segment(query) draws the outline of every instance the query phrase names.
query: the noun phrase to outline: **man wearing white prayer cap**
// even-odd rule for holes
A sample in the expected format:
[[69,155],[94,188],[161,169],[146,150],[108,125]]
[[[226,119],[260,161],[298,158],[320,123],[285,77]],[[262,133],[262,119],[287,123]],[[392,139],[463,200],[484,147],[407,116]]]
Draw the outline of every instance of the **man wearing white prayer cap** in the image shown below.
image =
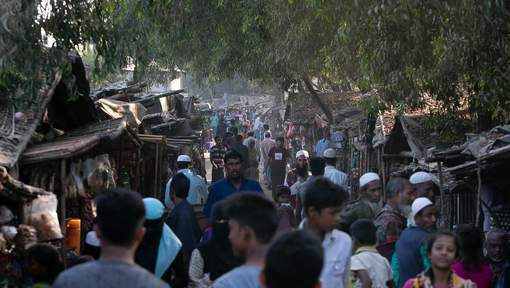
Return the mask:
[[425,261],[427,257],[427,252],[426,241],[435,229],[437,218],[437,212],[436,208],[430,199],[423,197],[416,198],[412,204],[412,210],[411,214],[415,221],[415,225],[407,227],[401,234],[399,239],[396,243],[396,255],[394,254],[394,259],[398,260],[399,274],[399,287],[402,287],[407,280],[414,277],[419,273],[425,270]]
[[416,191],[417,197],[426,197],[433,202],[435,202],[435,192],[437,188],[436,184],[434,183],[432,175],[426,172],[421,171],[415,173],[410,176],[409,182],[412,184]]
[[[192,160],[190,156],[183,154],[178,156],[176,163],[178,169],[176,173],[183,173],[190,181],[190,186],[188,196],[186,200],[192,205],[199,205],[205,203],[208,194],[207,190],[207,186],[205,180],[200,176],[196,174],[193,170]],[[170,178],[166,185],[164,203],[168,208],[174,208],[174,204],[171,199],[170,194],[171,189],[170,184],[173,178]]]
[[353,222],[359,219],[366,219],[373,220],[381,209],[379,202],[381,197],[382,191],[381,179],[377,173],[369,172],[360,177],[359,182],[360,190],[360,198],[349,204],[347,206],[341,213],[341,229],[348,229]]
[[285,186],[290,187],[300,180],[303,182],[310,176],[309,171],[309,152],[305,150],[301,150],[296,153],[296,159],[295,168],[288,170],[284,183]]

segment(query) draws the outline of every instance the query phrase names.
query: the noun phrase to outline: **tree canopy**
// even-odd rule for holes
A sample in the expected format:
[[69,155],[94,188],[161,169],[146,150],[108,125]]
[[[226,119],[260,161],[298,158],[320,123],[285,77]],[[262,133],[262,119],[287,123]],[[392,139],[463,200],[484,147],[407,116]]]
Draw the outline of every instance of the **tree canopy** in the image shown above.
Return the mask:
[[[446,114],[466,110],[480,120],[487,119],[508,120],[510,106],[510,3],[502,0],[356,0],[352,1],[318,0],[95,0],[82,1],[32,0],[18,1],[6,0],[1,9],[0,53],[0,93],[30,81],[34,65],[43,53],[51,52],[54,67],[62,55],[79,46],[93,44],[97,57],[97,72],[111,71],[131,61],[135,62],[140,78],[153,68],[179,69],[192,73],[195,78],[218,80],[240,75],[247,79],[276,84],[284,90],[294,85],[311,88],[302,84],[311,79],[318,79],[334,90],[357,89],[377,92],[364,106],[368,113],[398,107],[403,110],[424,107],[426,99],[432,98],[439,103],[439,112]],[[40,12],[41,2],[50,4],[51,8],[46,14]],[[51,50],[44,47],[48,35],[54,40]]]

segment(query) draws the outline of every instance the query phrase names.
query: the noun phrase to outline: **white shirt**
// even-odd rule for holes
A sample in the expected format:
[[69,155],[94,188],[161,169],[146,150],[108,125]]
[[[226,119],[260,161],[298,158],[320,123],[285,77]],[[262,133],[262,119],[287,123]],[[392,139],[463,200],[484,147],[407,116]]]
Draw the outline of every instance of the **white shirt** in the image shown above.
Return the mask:
[[340,171],[333,166],[329,165],[328,164],[325,168],[324,177],[327,178],[335,184],[340,186],[347,190],[348,188],[347,184],[348,180],[348,178],[346,174]]
[[[365,270],[369,276],[372,283],[372,288],[385,288],[387,287],[386,283],[392,279],[392,270],[390,265],[387,259],[382,256],[378,253],[367,251],[363,251],[365,252],[357,253],[351,257],[351,271]],[[354,287],[361,287],[361,282],[357,278]]]
[[260,118],[261,117],[257,117],[255,120],[254,127],[255,130],[259,130],[262,129],[263,125],[263,123]]
[[[341,231],[335,229],[327,233],[326,233],[322,242],[322,246],[324,251],[324,265],[320,276],[321,288],[349,288],[350,265],[352,250],[352,241],[349,235]],[[302,229],[306,220],[306,217],[300,224],[299,228]]]

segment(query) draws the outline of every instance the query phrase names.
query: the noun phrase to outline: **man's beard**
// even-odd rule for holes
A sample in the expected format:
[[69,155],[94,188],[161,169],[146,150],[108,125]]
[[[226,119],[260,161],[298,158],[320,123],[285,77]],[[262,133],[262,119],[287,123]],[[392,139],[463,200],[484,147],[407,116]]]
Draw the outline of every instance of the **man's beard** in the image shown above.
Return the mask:
[[296,169],[297,175],[302,178],[306,178],[308,175],[308,165],[303,166],[305,167],[298,166]]
[[399,211],[400,209],[401,214],[407,218],[408,218],[412,211],[412,209],[411,205],[404,204],[400,204],[399,207]]

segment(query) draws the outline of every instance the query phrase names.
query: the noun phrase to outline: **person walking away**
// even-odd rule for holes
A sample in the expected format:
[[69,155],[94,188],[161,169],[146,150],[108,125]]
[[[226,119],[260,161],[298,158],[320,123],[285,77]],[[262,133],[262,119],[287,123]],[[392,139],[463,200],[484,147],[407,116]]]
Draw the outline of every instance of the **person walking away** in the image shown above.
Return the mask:
[[254,128],[253,126],[255,133],[256,137],[258,141],[262,141],[263,139],[263,123],[259,115],[257,115],[254,124]]
[[291,196],[292,194],[292,188],[294,188],[297,198],[296,213],[296,219],[298,223],[303,219],[305,215],[304,206],[305,193],[307,186],[312,185],[316,179],[324,175],[325,166],[325,162],[323,158],[315,157],[310,158],[310,169],[312,176],[308,177],[307,180],[302,183],[298,183],[294,184],[291,188]]
[[53,288],[65,288],[69,287],[78,288],[99,287],[97,288],[120,287],[152,288],[157,287],[169,287],[168,285],[146,270],[135,264],[134,259],[135,252],[144,237],[145,231],[143,225],[145,218],[145,210],[143,202],[139,194],[125,189],[115,188],[107,191],[96,198],[97,218],[96,233],[101,241],[101,256],[99,260],[76,266],[60,274],[54,284]]
[[397,287],[403,287],[404,283],[430,267],[430,263],[427,257],[427,253],[426,240],[435,229],[437,218],[437,211],[433,203],[428,198],[422,197],[416,199],[412,205],[412,210],[411,214],[414,219],[416,225],[408,227],[402,232],[400,237],[396,243],[395,250],[392,260],[392,268],[394,275],[394,280]]
[[182,249],[182,243],[168,226],[165,222],[166,215],[163,203],[155,198],[144,198],[143,201],[145,209],[145,220],[144,224],[145,230],[145,234],[143,239],[135,253],[135,262],[171,285],[171,287],[186,287],[188,279],[184,255]]
[[306,173],[300,173],[307,176],[305,178],[306,178],[310,175],[307,174],[309,173],[308,169],[309,163],[309,153],[305,150],[299,150],[301,151],[297,151],[295,157],[296,157],[296,161],[295,166],[294,168],[288,170],[285,180],[284,185],[290,187],[298,181],[298,170],[302,170],[306,169]]
[[461,224],[456,228],[456,233],[460,242],[460,260],[452,265],[452,269],[456,274],[464,279],[472,280],[476,284],[478,288],[487,288],[492,287],[493,274],[487,261],[484,259],[482,250],[483,244],[482,232],[471,224]]
[[376,241],[376,229],[372,221],[365,219],[361,219],[354,222],[351,226],[350,230],[353,242],[354,254],[351,258],[351,271],[353,275],[354,283],[353,287],[356,288],[367,287],[380,288],[393,287],[392,272],[390,265],[387,259],[378,253],[375,247]]
[[253,192],[264,193],[258,182],[245,178],[241,171],[241,164],[243,160],[242,156],[235,151],[230,151],[226,153],[224,160],[227,177],[215,183],[209,187],[209,192],[208,197],[203,209],[204,215],[210,220],[212,206],[217,202],[222,200],[235,193],[244,192]]
[[290,189],[286,186],[281,185],[278,189],[277,196],[278,209],[277,209],[279,221],[278,230],[280,232],[288,230],[293,228],[297,226],[296,219],[294,211],[294,207],[291,205],[290,200],[291,193]]
[[458,255],[459,251],[459,244],[455,235],[450,232],[441,232],[434,234],[428,241],[427,246],[427,254],[431,262],[431,267],[415,277],[410,279],[405,283],[404,288],[431,288],[435,287],[456,288],[475,288],[476,286],[472,281],[463,279],[453,271],[451,267]]
[[279,186],[283,185],[285,179],[286,173],[288,154],[288,150],[284,146],[284,141],[283,137],[278,137],[276,141],[276,146],[271,149],[269,153],[269,164],[271,171],[272,194],[274,199],[276,200],[276,196],[277,190]]
[[213,285],[214,288],[254,288],[259,287],[259,276],[264,264],[264,258],[267,248],[275,233],[278,225],[278,219],[276,209],[273,203],[262,195],[254,193],[241,193],[230,197],[227,201],[227,213],[230,228],[229,237],[235,255],[247,261],[241,266],[236,268],[217,279]]
[[32,281],[29,286],[36,288],[40,288],[51,287],[57,277],[65,268],[64,263],[59,253],[56,248],[48,244],[38,243],[27,249],[26,253],[27,261],[25,267]]
[[324,151],[323,158],[325,159],[326,163],[325,171],[324,176],[337,185],[341,186],[344,190],[348,191],[348,178],[346,174],[340,170],[336,169],[337,158],[335,149],[329,148]]
[[247,133],[247,137],[243,140],[243,145],[247,147],[249,147],[249,142],[253,140],[255,143],[256,148],[259,149],[258,141],[254,136],[254,132],[252,131],[250,131]]
[[322,131],[322,137],[318,142],[316,146],[316,156],[318,157],[322,157],[326,149],[331,148],[331,143],[329,133],[329,131],[327,127],[325,127],[321,129]]
[[352,249],[352,242],[349,235],[336,229],[339,222],[341,208],[348,199],[348,193],[339,186],[332,183],[327,179],[323,177],[319,177],[307,186],[304,196],[304,207],[306,218],[300,223],[299,228],[314,233],[322,239],[322,245],[324,249],[324,264],[320,279],[322,288],[349,288],[350,260]]
[[249,162],[248,166],[247,177],[256,181],[258,181],[259,177],[259,172],[258,168],[259,164],[258,159],[258,150],[256,147],[255,141],[256,140],[252,139],[248,142],[248,148]]
[[346,208],[342,211],[341,220],[341,229],[348,232],[351,224],[358,219],[366,219],[373,220],[380,211],[379,203],[382,192],[382,187],[380,178],[376,173],[370,172],[363,175],[359,180],[360,194],[360,198],[349,203]]
[[175,208],[171,211],[167,222],[168,226],[173,230],[182,243],[183,252],[187,265],[191,256],[191,252],[195,249],[200,240],[202,233],[194,212],[193,208],[186,199],[190,188],[190,181],[184,174],[178,173],[172,178],[170,196],[174,204],[175,202]]
[[206,288],[211,287],[214,281],[226,273],[242,264],[241,259],[235,257],[232,250],[232,246],[228,238],[229,232],[228,220],[225,209],[225,199],[216,203],[212,210],[212,235],[211,239],[201,242],[195,250],[193,250],[190,262],[189,273],[190,280],[188,288]]
[[374,221],[376,227],[377,243],[377,249],[381,255],[390,261],[395,249],[395,242],[399,239],[401,232],[407,227],[406,223],[407,219],[411,213],[411,206],[415,198],[415,191],[413,187],[406,178],[398,177],[392,177],[386,185],[385,194],[386,199],[384,207],[377,215]]
[[285,233],[274,242],[269,249],[265,258],[265,266],[260,276],[260,283],[262,287],[271,288],[291,287],[294,288],[315,288],[320,286],[320,281],[319,279],[323,265],[324,260],[322,246],[319,238],[313,234],[302,230],[298,230]]
[[224,178],[224,157],[227,151],[226,147],[223,143],[223,139],[219,136],[215,136],[215,146],[212,147],[210,151],[210,160],[212,165],[212,169],[211,184],[213,184],[217,181]]
[[[190,189],[187,198],[188,203],[192,205],[202,205],[205,201],[207,197],[207,186],[204,180],[201,176],[196,175],[192,169],[192,162],[191,158],[187,155],[179,155],[177,159],[177,173],[182,173],[189,179],[190,183]],[[172,209],[175,207],[175,203],[173,203],[170,196],[171,192],[171,182],[173,178],[171,178],[167,183],[165,191],[165,205]]]
[[216,136],[224,137],[226,132],[227,132],[227,125],[224,118],[224,115],[220,115],[217,131]]
[[487,259],[491,268],[493,272],[493,283],[495,288],[502,288],[510,286],[510,262],[508,258],[509,256],[509,238],[508,234],[504,230],[497,228],[493,228],[487,232],[485,244],[485,248],[487,252]]
[[271,187],[271,174],[269,162],[270,156],[269,158],[269,153],[272,148],[275,147],[276,143],[272,138],[271,140],[271,133],[267,132],[264,135],[265,139],[261,142],[260,147],[261,151],[260,152],[264,177],[265,184],[269,187]]
[[214,111],[209,119],[210,125],[212,129],[215,136],[217,135],[218,130],[219,120],[217,115]]

